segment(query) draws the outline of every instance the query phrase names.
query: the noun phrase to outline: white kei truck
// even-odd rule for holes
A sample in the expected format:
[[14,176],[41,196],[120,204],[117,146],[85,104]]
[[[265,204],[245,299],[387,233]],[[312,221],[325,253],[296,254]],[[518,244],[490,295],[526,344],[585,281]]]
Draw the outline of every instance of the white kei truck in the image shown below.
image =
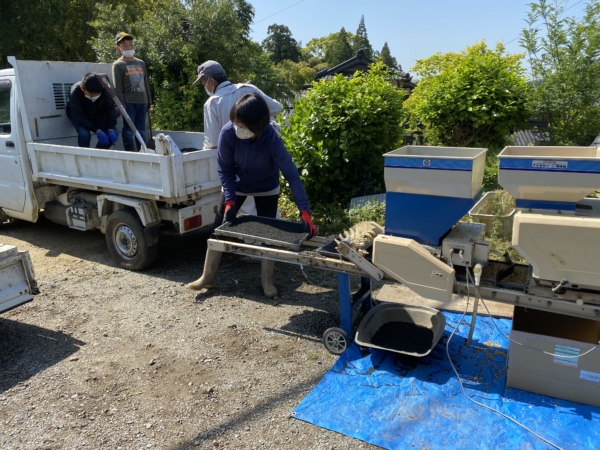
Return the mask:
[[94,135],[90,148],[78,148],[76,131],[65,114],[71,86],[89,72],[112,75],[111,64],[38,61],[22,61],[9,56],[10,69],[0,70],[0,224],[11,218],[36,222],[42,210],[47,219],[80,231],[100,230],[105,235],[108,248],[113,258],[121,267],[132,270],[142,270],[155,261],[159,234],[181,234],[212,225],[220,195],[221,185],[217,170],[217,149],[203,150],[204,133],[160,131],[154,132],[156,150],[142,149],[140,153],[123,151],[121,135],[114,150],[95,149],[96,139]]

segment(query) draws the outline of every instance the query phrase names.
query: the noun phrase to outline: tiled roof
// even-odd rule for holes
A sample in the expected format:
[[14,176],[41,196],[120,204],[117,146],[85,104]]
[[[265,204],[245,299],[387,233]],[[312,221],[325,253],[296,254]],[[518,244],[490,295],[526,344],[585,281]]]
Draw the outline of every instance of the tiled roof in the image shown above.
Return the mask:
[[545,142],[549,141],[550,137],[549,133],[545,131],[531,130],[522,130],[512,134],[511,138],[515,146],[521,146],[538,145]]
[[317,80],[321,79],[325,77],[334,75],[338,73],[342,73],[346,69],[354,67],[356,65],[364,65],[365,67],[373,63],[372,59],[366,56],[363,49],[360,49],[355,56],[339,64],[332,68],[325,69],[317,73],[315,79]]

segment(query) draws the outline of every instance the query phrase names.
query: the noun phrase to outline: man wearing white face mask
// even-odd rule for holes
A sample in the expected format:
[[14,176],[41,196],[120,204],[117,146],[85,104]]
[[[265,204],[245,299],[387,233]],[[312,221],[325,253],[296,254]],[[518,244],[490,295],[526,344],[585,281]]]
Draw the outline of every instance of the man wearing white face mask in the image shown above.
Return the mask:
[[[143,138],[146,133],[146,119],[151,103],[151,96],[147,71],[144,61],[134,57],[135,48],[132,36],[125,32],[120,32],[115,36],[116,49],[122,56],[113,63],[113,80],[115,87],[115,92],[120,101],[124,106],[129,116]],[[134,134],[125,120],[123,126],[123,143],[126,151],[139,151],[140,147],[139,142],[135,142]]]
[[90,148],[91,133],[97,134],[98,142],[96,148],[109,149],[117,140],[116,124],[117,120],[115,106],[111,98],[94,73],[89,73],[84,76],[83,80],[74,84],[71,88],[69,99],[66,109],[67,116],[71,121],[77,132],[78,138],[78,147]]
[[[217,148],[219,134],[224,125],[229,121],[230,112],[236,101],[246,94],[255,93],[263,97],[267,103],[271,117],[277,116],[282,110],[281,104],[268,96],[255,86],[248,83],[234,84],[230,82],[224,69],[218,62],[210,60],[198,66],[196,79],[192,85],[202,84],[209,98],[204,105],[204,140],[203,149],[212,149]],[[256,215],[256,209],[254,199],[251,195],[246,200],[241,210],[242,213]]]

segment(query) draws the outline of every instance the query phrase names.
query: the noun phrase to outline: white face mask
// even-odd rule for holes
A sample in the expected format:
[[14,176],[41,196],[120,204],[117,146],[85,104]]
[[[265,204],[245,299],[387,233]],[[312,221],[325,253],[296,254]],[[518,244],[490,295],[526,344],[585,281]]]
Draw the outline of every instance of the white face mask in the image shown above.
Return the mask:
[[205,92],[206,92],[208,96],[210,96],[214,95],[214,91],[210,91],[208,88],[208,83],[210,82],[211,78],[207,78],[206,82],[204,86]]
[[92,96],[86,95],[84,94],[86,98],[92,101],[93,102],[95,102],[101,95],[101,93],[96,96]]
[[126,57],[133,57],[135,53],[135,50],[122,50],[122,55]]
[[237,137],[241,139],[249,139],[253,137],[254,133],[249,130],[246,129],[238,126],[234,124],[234,126],[235,132]]

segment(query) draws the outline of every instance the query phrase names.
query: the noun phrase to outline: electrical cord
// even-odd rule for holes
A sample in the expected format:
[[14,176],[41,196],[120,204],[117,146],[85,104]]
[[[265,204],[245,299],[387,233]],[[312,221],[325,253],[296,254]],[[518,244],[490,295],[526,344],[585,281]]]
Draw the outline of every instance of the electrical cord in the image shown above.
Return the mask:
[[321,287],[328,281],[329,275],[328,271],[323,271],[323,278],[321,282],[317,284],[316,282],[312,281],[312,280],[308,274],[304,271],[304,266],[301,264],[299,264],[301,272],[305,279],[308,284],[318,287]]
[[496,413],[521,427],[542,441],[559,450],[563,450],[561,447],[546,439],[518,421],[496,409],[477,401],[468,395],[465,389],[461,378],[450,356],[449,348],[452,338],[458,329],[464,318],[468,310],[470,297],[470,293],[469,276],[467,279],[467,302],[466,307],[446,343],[446,354],[453,370],[456,376],[462,391],[466,398],[477,405]]

